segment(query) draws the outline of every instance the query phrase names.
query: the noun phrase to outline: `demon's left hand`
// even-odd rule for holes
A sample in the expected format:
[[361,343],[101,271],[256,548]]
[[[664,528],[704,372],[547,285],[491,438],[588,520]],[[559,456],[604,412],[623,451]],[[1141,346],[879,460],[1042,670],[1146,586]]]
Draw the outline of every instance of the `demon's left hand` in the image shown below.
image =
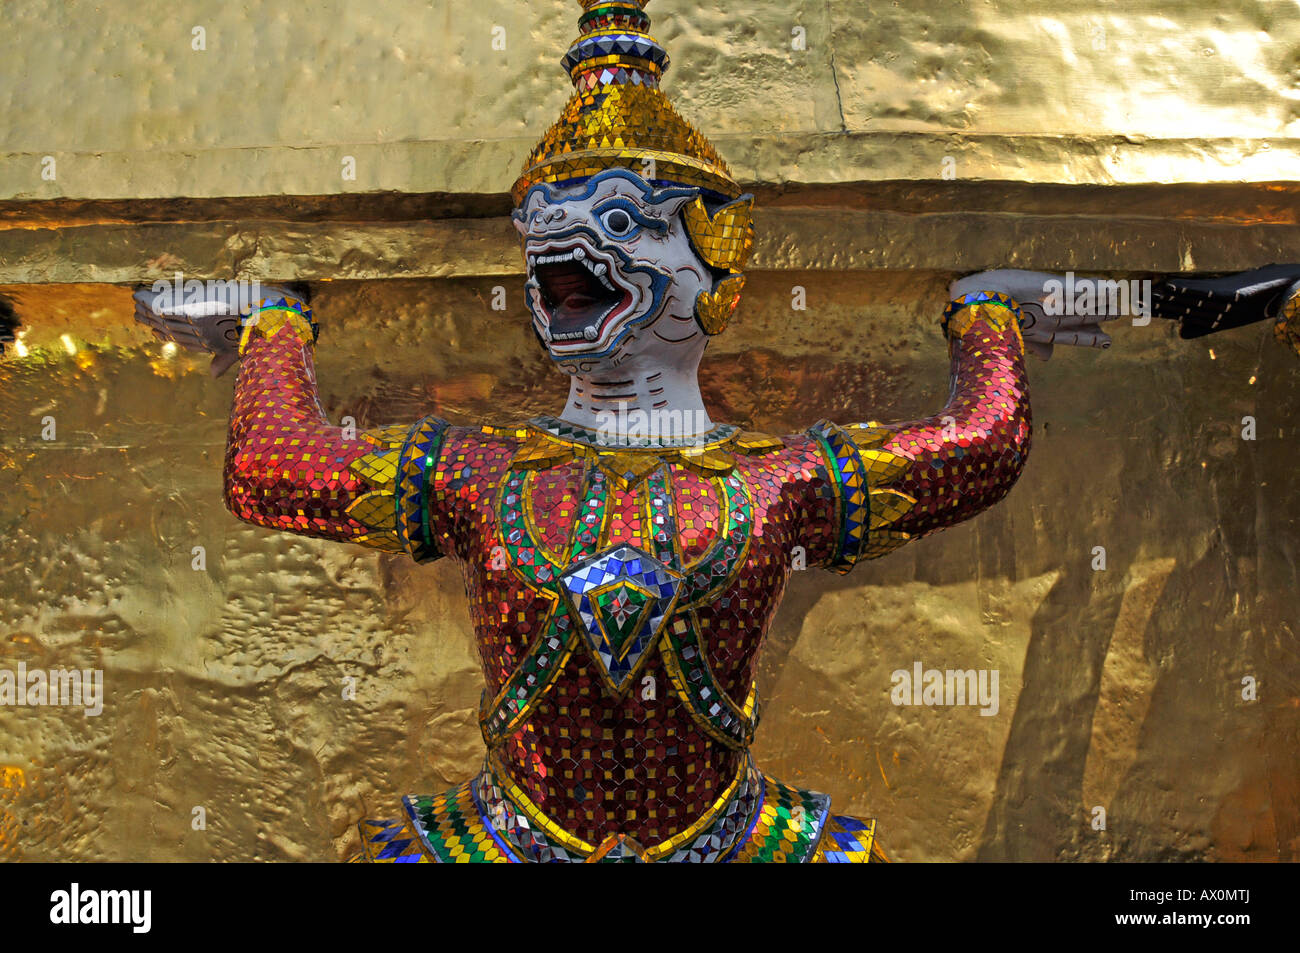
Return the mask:
[[1055,294],[1058,298],[1066,282],[1065,276],[1017,269],[997,269],[978,273],[960,279],[949,286],[952,299],[977,291],[992,291],[1008,295],[1021,306],[1021,332],[1027,348],[1043,361],[1049,359],[1056,344],[1108,349],[1112,340],[1101,328],[1101,323],[1118,318],[1119,314],[1074,314],[1052,313],[1061,309],[1047,307],[1048,302]]

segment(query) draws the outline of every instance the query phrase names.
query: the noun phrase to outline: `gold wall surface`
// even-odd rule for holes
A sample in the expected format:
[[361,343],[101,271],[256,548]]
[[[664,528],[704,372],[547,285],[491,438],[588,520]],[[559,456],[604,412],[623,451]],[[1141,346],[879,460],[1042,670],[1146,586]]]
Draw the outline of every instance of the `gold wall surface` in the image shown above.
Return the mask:
[[[212,382],[201,359],[167,352],[131,321],[130,286],[170,275],[310,280],[323,330],[317,367],[326,411],[368,427],[438,412],[458,423],[511,421],[561,406],[565,389],[528,330],[505,190],[569,91],[556,62],[577,29],[574,2],[60,3],[10,0],[0,43],[0,296],[14,304],[22,338],[0,361],[0,667],[102,668],[108,693],[104,714],[0,707],[0,859],[330,860],[356,849],[355,820],[392,814],[400,794],[437,792],[474,772],[483,754],[475,717],[481,685],[458,571],[244,526],[222,509],[220,469],[233,376]],[[1030,363],[1036,441],[1023,478],[991,512],[841,576],[797,572],[764,651],[757,759],[774,776],[832,794],[838,811],[878,817],[884,846],[898,860],[1295,860],[1300,852],[1300,571],[1296,360],[1254,326],[1187,343],[1171,327],[1119,325],[1113,347]],[[648,9],[674,61],[665,88],[758,194],[760,241],[740,314],[707,355],[702,381],[715,417],[777,433],[820,419],[906,418],[935,412],[945,400],[947,361],[936,323],[952,277],[995,265],[1127,275],[1230,270],[1300,258],[1300,6],[1293,2],[975,3],[655,3]],[[1000,712],[893,706],[889,674],[912,665],[1000,670]],[[809,310],[791,311],[793,287],[806,288]],[[496,286],[507,287],[509,311],[490,308]],[[1244,677],[1258,679],[1258,701],[1242,700]],[[339,175],[346,155],[358,159],[355,182]],[[1107,831],[1091,828],[1093,807],[1107,809]],[[793,28],[806,29],[808,50],[791,50]],[[191,50],[193,27],[205,27],[207,50]],[[1257,420],[1257,440],[1240,437],[1245,416]],[[1106,547],[1107,570],[1093,571],[1094,547]]]
[[[949,156],[959,178],[1074,183],[1265,181],[1300,178],[1300,22],[1294,0],[1084,2],[945,0],[873,3],[848,0],[750,0],[740,3],[653,0],[654,32],[674,59],[664,87],[683,112],[716,142],[744,184],[938,179]],[[0,47],[0,199],[303,195],[374,191],[500,193],[508,189],[526,152],[557,116],[570,90],[557,62],[578,30],[574,0],[481,0],[475,3],[325,0],[291,6],[279,2],[8,0]],[[357,160],[356,180],[343,180],[341,162],[349,154]],[[42,158],[55,157],[57,178],[42,179]]]

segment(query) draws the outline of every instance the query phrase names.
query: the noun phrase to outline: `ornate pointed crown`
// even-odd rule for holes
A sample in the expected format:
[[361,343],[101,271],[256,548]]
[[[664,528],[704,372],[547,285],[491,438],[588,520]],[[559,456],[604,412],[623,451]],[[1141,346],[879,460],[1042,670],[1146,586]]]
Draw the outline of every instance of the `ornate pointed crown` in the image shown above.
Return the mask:
[[612,168],[628,168],[658,185],[700,187],[714,203],[736,200],[742,193],[714,146],[676,112],[658,85],[670,62],[667,53],[649,33],[650,19],[643,10],[649,0],[578,0],[583,8],[579,35],[562,61],[576,89],[560,117],[530,154],[511,194],[518,205],[530,188],[540,183],[560,184],[586,178]]

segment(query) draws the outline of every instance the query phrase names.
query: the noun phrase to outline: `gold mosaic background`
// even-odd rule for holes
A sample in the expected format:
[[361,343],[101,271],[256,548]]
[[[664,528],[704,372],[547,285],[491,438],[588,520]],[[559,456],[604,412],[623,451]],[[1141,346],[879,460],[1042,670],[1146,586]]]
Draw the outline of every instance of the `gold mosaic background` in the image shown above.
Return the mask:
[[[318,367],[326,410],[368,424],[409,420],[434,408],[456,421],[507,420],[559,407],[565,391],[528,332],[504,191],[567,93],[556,60],[577,31],[575,2],[443,4],[134,3],[132,20],[104,20],[101,4],[9,2],[0,62],[22,65],[21,81],[0,84],[0,290],[16,307],[27,355],[0,358],[0,667],[102,667],[109,692],[105,713],[0,708],[0,856],[8,859],[331,860],[355,849],[354,820],[391,811],[401,793],[438,791],[470,774],[482,754],[474,717],[479,687],[462,585],[450,562],[427,566],[244,526],[221,508],[220,467],[232,378],[211,382],[198,359],[168,356],[130,321],[130,284],[172,274],[311,279],[324,327]],[[886,849],[901,860],[1295,859],[1300,850],[1299,494],[1295,491],[1300,364],[1255,327],[1185,343],[1168,327],[1123,327],[1109,352],[1069,353],[1030,367],[1036,442],[1025,474],[1007,500],[982,517],[840,577],[797,573],[766,648],[758,758],[771,774],[833,794],[841,811],[878,816]],[[992,265],[1130,273],[1232,269],[1300,257],[1300,13],[1294,3],[1105,3],[701,4],[654,0],[655,31],[675,59],[665,88],[759,194],[759,241],[744,304],[730,331],[714,341],[702,376],[717,417],[774,432],[819,419],[904,418],[936,411],[946,396],[946,362],[936,324],[952,276]],[[893,707],[889,674],[913,663],[1001,670],[1001,712]],[[340,180],[341,155],[357,157],[358,180]],[[1259,701],[1241,701],[1241,678],[1259,679]],[[510,311],[490,310],[495,286],[508,288]],[[793,287],[807,288],[809,311],[790,311]],[[1239,439],[1244,415],[1258,419],[1258,441]],[[1108,808],[1108,831],[1088,826],[1094,805]],[[194,25],[206,26],[208,51],[189,49]],[[792,27],[805,27],[809,50],[789,50]],[[507,50],[491,50],[491,26],[506,26]],[[191,570],[192,547],[206,547],[207,571]],[[1097,545],[1108,549],[1108,571],[1089,568]],[[44,155],[56,157],[57,180],[39,178]],[[206,808],[207,830],[191,830],[192,808]],[[41,440],[43,417],[55,417],[57,439]]]

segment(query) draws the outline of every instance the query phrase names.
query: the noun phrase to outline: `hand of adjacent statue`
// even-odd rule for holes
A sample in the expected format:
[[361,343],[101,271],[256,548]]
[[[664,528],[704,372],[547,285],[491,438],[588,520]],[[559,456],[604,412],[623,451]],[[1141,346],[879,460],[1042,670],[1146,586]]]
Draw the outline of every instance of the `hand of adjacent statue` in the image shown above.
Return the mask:
[[201,291],[196,288],[188,292],[169,282],[159,282],[152,286],[141,286],[133,293],[136,320],[150,328],[159,339],[174,343],[187,350],[212,354],[211,375],[218,377],[237,361],[241,318],[261,299],[292,293],[281,287],[262,284],[251,297],[244,282],[205,282]]
[[[1011,296],[1021,307],[1021,330],[1027,349],[1043,360],[1049,360],[1056,344],[1107,349],[1111,344],[1111,338],[1101,328],[1101,323],[1118,318],[1118,314],[1073,315],[1048,312],[1057,310],[1046,305],[1053,296],[1053,283],[1057,283],[1057,297],[1067,281],[1065,276],[1050,273],[1013,269],[997,269],[978,273],[959,279],[950,286],[950,297],[955,298],[977,291],[993,291]],[[1075,278],[1076,285],[1091,279]]]
[[1181,338],[1192,339],[1271,319],[1276,319],[1274,333],[1278,340],[1300,354],[1300,263],[1270,265],[1262,268],[1213,278],[1188,278],[1173,276],[1157,282],[1154,288],[1154,317],[1179,321]]

